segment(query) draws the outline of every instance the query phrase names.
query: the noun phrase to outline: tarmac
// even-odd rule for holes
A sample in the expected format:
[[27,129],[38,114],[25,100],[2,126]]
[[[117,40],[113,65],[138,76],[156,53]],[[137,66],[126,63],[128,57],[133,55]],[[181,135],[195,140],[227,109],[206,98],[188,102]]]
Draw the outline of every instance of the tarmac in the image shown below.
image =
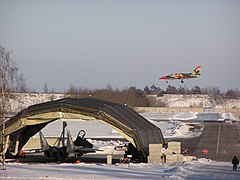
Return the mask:
[[182,144],[182,149],[187,150],[185,154],[195,156],[199,158],[205,158],[218,161],[223,161],[227,162],[231,161],[234,156],[240,157],[240,124],[233,124],[212,122],[210,123],[204,123],[204,128],[202,134],[198,137],[178,140],[180,140]]

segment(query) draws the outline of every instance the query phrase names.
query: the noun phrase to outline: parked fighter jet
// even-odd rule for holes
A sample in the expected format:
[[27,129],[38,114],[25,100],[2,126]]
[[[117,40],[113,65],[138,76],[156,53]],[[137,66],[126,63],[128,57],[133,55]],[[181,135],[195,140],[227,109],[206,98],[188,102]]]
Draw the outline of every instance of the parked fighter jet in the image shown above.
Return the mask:
[[[50,146],[46,140],[46,139],[41,131],[39,132],[40,138],[41,149],[48,158],[53,158],[57,161],[62,161],[66,158],[71,154],[72,154],[76,157],[81,157],[83,154],[93,152],[95,152],[99,149],[93,149],[93,145],[88,141],[84,138],[84,137],[86,133],[84,130],[80,130],[75,141],[73,141],[69,130],[67,130],[67,142],[66,146],[64,140],[65,142],[64,132],[65,127],[63,128],[63,132],[59,140],[59,142],[57,146]],[[62,140],[62,144],[60,147],[60,140]]]
[[202,66],[198,66],[190,73],[175,73],[164,76],[159,78],[161,80],[166,80],[167,84],[168,82],[168,80],[181,79],[182,84],[184,81],[182,80],[186,79],[195,78],[199,78],[200,76],[200,70]]

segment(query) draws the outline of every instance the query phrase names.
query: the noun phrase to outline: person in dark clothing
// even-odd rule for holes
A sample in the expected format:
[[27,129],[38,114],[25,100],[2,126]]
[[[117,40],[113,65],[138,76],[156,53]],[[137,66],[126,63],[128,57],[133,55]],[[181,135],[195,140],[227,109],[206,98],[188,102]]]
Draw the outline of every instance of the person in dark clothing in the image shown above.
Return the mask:
[[[163,159],[163,162],[166,163],[166,154],[164,153],[162,153],[161,159]],[[168,147],[168,146],[165,142],[162,146],[163,149],[164,147],[166,151]]]
[[239,161],[237,157],[235,155],[234,158],[232,160],[233,167],[233,171],[236,171],[237,170],[237,166],[239,163]]

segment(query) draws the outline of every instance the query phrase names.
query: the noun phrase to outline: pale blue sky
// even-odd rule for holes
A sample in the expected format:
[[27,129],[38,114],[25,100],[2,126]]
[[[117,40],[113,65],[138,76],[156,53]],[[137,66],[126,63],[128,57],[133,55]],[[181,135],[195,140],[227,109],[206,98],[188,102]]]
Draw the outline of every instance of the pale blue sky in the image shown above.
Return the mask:
[[[175,72],[191,72],[197,65],[203,65],[201,79],[186,80],[185,85],[190,88],[196,85],[201,87],[216,86],[223,90],[230,88],[240,88],[239,70],[240,64],[240,0],[168,0],[164,1],[158,0],[64,0],[0,0],[0,44],[10,51],[14,60],[19,66],[29,88],[39,91],[43,91],[43,87],[46,82],[49,88],[58,91],[64,91],[72,84],[78,87],[95,88],[102,88],[109,84],[113,87],[124,88],[133,85],[139,88],[154,84],[165,89],[168,84],[157,79],[161,76]],[[170,84],[178,87],[183,84],[178,81],[171,81]]]

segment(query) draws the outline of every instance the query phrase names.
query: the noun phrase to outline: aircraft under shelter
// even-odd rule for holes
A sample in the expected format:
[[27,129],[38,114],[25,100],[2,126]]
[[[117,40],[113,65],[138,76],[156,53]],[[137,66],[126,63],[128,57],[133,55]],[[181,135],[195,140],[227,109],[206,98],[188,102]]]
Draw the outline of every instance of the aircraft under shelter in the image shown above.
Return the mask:
[[[114,128],[127,140],[134,145],[139,152],[141,161],[147,161],[148,150],[149,144],[164,144],[164,139],[160,128],[159,128],[150,122],[126,105],[119,104],[93,98],[65,98],[29,106],[28,108],[24,109],[8,120],[5,124],[5,144],[9,144],[3,149],[12,155],[16,155],[18,151],[26,144],[29,139],[47,125],[47,124],[59,119],[70,119],[93,120],[97,120],[106,124]],[[0,141],[2,145],[2,138],[0,138]],[[3,127],[1,126],[0,130],[2,131]],[[2,134],[0,131],[0,137]]]

